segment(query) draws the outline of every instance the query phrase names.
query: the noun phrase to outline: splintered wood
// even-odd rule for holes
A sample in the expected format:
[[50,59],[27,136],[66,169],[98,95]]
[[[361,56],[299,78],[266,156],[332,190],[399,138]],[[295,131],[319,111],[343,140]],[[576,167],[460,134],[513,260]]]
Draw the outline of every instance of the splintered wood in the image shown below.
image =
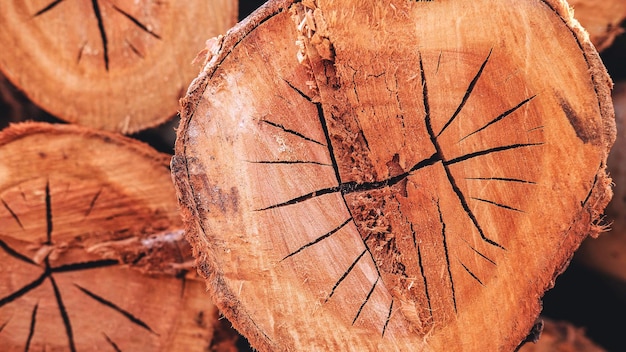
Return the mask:
[[556,0],[500,1],[289,1],[271,1],[216,42],[214,54],[185,96],[172,170],[188,234],[197,255],[197,263],[218,306],[255,348],[262,350],[447,351],[512,351],[526,337],[539,313],[540,300],[586,235],[602,230],[597,221],[611,195],[605,162],[615,134],[610,94],[611,83],[596,52],[564,2]]
[[0,133],[0,259],[0,344],[2,351],[89,351],[93,350],[130,351],[205,351],[211,340],[218,309],[206,298],[203,282],[186,278],[182,267],[192,252],[184,241],[168,166],[169,156],[158,153],[146,145],[115,134],[99,132],[76,126],[54,126],[41,123],[27,123],[9,127]]
[[13,84],[21,89],[37,104],[60,119],[100,129],[130,133],[160,124],[175,115],[179,106],[178,101],[199,69],[190,63],[195,54],[202,49],[206,38],[223,33],[237,21],[237,0],[186,1],[182,2],[172,1],[36,1],[6,0],[0,13],[0,48],[0,68]]

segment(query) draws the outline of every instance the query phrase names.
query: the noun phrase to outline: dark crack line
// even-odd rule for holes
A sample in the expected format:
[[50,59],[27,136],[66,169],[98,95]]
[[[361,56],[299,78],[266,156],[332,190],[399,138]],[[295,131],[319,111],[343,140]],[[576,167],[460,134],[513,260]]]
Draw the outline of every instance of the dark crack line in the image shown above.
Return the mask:
[[[419,62],[421,74],[422,86],[422,94],[425,113],[425,124],[432,143],[436,150],[436,154],[440,156],[443,164],[446,175],[454,193],[456,194],[464,210],[470,219],[484,241],[497,247],[504,249],[504,247],[487,237],[484,233],[475,216],[469,207],[463,194],[457,185],[453,176],[449,168],[450,162],[445,160],[441,147],[433,131],[431,120],[429,103],[428,90],[421,54],[419,56]],[[462,160],[470,159],[468,157]],[[482,155],[483,154],[478,154],[475,156]]]
[[524,211],[516,208],[489,200],[481,198],[474,197],[470,197],[470,199],[490,204],[501,208],[518,212],[525,213]]
[[29,352],[31,342],[34,335],[36,324],[36,320],[38,308],[38,302],[34,307],[31,316],[31,321],[29,329],[29,333],[26,341],[25,348],[25,352]]
[[45,279],[45,278],[49,276],[49,272],[44,272],[35,280],[9,295],[0,299],[0,307],[1,307],[9,303],[22,296],[41,285]]
[[333,166],[330,164],[328,164],[315,161],[297,160],[277,160],[273,161],[269,160],[261,161],[254,161],[246,160],[245,162],[256,164],[283,164],[287,165],[296,164],[308,164],[324,166]]
[[419,246],[416,247],[417,251],[417,254],[418,264],[420,268],[420,273],[422,277],[423,281],[425,294],[428,304],[429,314],[430,312],[431,318],[432,316],[432,307],[430,295],[428,285],[428,281],[425,274],[425,270],[423,265],[421,251]]
[[103,46],[103,54],[105,65],[106,72],[109,70],[109,64],[108,41],[106,33],[104,26],[104,23],[99,4],[97,0],[92,0],[92,6],[96,17],[99,30]]
[[9,319],[8,319],[3,323],[0,325],[0,334],[6,326],[7,326],[11,319],[10,317]]
[[43,8],[35,13],[33,16],[33,17],[37,17],[47,12],[52,9],[59,4],[65,0],[55,0],[48,5]]
[[145,57],[143,53],[129,41],[126,38],[125,42],[134,54],[138,56],[139,58],[144,59]]
[[469,248],[481,257],[486,260],[490,263],[494,265],[497,265],[495,261],[491,259],[484,254],[479,251],[475,248],[466,240],[462,238],[461,238],[467,245]]
[[456,293],[455,290],[453,277],[451,269],[450,258],[447,241],[446,228],[445,221],[444,223],[443,217],[439,203],[438,199],[436,204],[439,216],[439,219],[442,229],[441,228],[442,241],[446,263],[447,272],[451,287],[451,291],[454,309],[456,314],[458,312],[457,309]]
[[324,302],[326,303],[334,294],[336,290],[340,284],[350,273],[354,268],[359,261],[368,251],[367,247],[366,249],[361,252],[360,254],[354,261],[346,270],[343,274],[334,285],[330,293]]
[[341,224],[332,230],[325,234],[306,244],[302,246],[293,252],[283,258],[281,261],[283,261],[299,253],[305,249],[314,245],[331,236],[340,230],[344,227],[351,221],[354,220],[350,217]]
[[141,29],[150,35],[157,39],[161,40],[161,37],[150,29],[136,18],[135,17],[116,6],[116,5],[112,4],[113,9],[117,11],[128,19]]
[[333,147],[331,141],[330,135],[324,114],[323,108],[321,103],[313,101],[312,99],[303,92],[294,86],[288,81],[284,80],[286,84],[306,100],[313,104],[317,108],[318,119],[324,135],[326,142],[326,146],[328,150],[332,165],[334,169],[335,175],[339,185],[342,183],[340,174]]
[[486,180],[490,181],[492,180],[497,181],[512,182],[521,183],[532,184],[536,184],[536,182],[520,179],[513,178],[493,177],[467,177],[464,179],[469,180]]
[[517,110],[528,103],[534,98],[537,96],[535,95],[532,96],[524,100],[514,107],[506,111],[495,118],[482,127],[460,139],[459,142],[460,142],[473,135],[482,131],[488,127],[510,115]]
[[343,183],[336,187],[325,188],[308,193],[286,201],[263,208],[257,209],[254,211],[262,211],[294,204],[316,197],[331,193],[339,192],[343,195],[351,193],[380,189],[387,187],[392,186],[408,177],[414,172],[422,168],[433,165],[441,160],[440,156],[436,153],[428,158],[421,161],[414,166],[409,171],[382,181],[367,182],[365,183],[349,182]]
[[380,279],[380,276],[378,276],[375,281],[371,288],[366,297],[360,306],[355,317],[354,318],[352,322],[353,326],[360,315],[363,309],[371,297]]
[[105,259],[101,260],[86,262],[81,262],[63,265],[49,269],[53,273],[57,273],[77,271],[93,269],[101,268],[118,265],[119,261],[112,259]]
[[23,255],[12,248],[2,240],[0,238],[0,248],[4,250],[8,255],[13,257],[19,260],[33,265],[37,265],[33,260],[28,257],[24,255]]
[[308,200],[315,197],[321,196],[327,194],[338,192],[340,191],[340,187],[330,187],[332,188],[327,188],[314,191],[297,197],[284,202],[272,205],[264,208],[256,209],[253,211],[262,211],[282,207],[289,205],[297,204],[297,203]]
[[107,343],[117,352],[122,352],[120,348],[117,345],[107,334],[103,332],[104,333],[102,333]]
[[138,318],[134,316],[129,312],[123,309],[115,304],[96,294],[76,284],[74,284],[77,288],[90,297],[96,301],[108,307],[121,314],[131,322],[158,336],[158,334],[153,331],[147,324]]
[[23,225],[20,220],[18,216],[5,201],[5,200],[0,198],[0,200],[5,208],[10,214],[12,217],[17,223],[21,229],[24,229]]
[[51,198],[49,180],[47,180],[45,188],[45,195],[46,217],[46,240],[45,244],[50,245],[52,244],[52,236],[53,226],[52,217]]
[[260,121],[269,125],[273,127],[278,128],[284,131],[285,132],[296,136],[310,142],[326,147],[326,145],[316,140],[306,136],[299,132],[294,130],[288,129],[282,125],[268,120],[262,119]]
[[482,286],[484,286],[483,282],[471,271],[470,271],[468,267],[466,266],[459,260],[459,262],[461,265],[470,276],[474,279]]
[[[76,350],[72,328],[70,319],[62,299],[61,293],[52,275],[49,275],[48,278],[49,278],[53,288],[56,300],[59,310],[61,316],[63,321],[66,333],[68,340],[69,347],[72,352],[76,352]],[[45,264],[48,266],[48,263]]]
[[[582,206],[583,208],[590,198],[597,183],[598,179],[598,174],[597,171],[589,191],[585,198],[581,203],[581,208]],[[601,163],[600,168],[602,167],[602,164]]]
[[444,165],[448,166],[456,163],[466,161],[473,158],[482,156],[490,154],[514,149],[527,147],[538,146],[545,144],[543,143],[523,143],[519,144],[515,144],[503,146],[496,147],[484,150],[466,154],[450,160],[444,161]]
[[391,302],[387,316],[386,320],[383,327],[381,337],[384,337],[387,327],[391,318],[391,316],[393,308],[394,301],[392,298]]
[[[474,89],[477,83],[483,72],[486,65],[489,60],[493,50],[491,48],[486,58],[480,67],[478,71],[470,83],[459,105],[456,110],[440,131],[435,137],[439,137],[445,130],[456,118],[463,108]],[[420,56],[420,62],[421,60],[421,54]]]
[[88,217],[91,213],[94,207],[96,202],[101,194],[101,193],[103,189],[101,187],[96,193],[92,199],[90,203],[89,207],[84,216],[84,217]]

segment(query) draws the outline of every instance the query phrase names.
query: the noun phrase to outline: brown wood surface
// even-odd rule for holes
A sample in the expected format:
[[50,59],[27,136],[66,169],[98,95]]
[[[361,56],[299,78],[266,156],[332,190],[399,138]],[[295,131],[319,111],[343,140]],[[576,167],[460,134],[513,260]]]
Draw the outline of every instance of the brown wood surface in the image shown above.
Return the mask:
[[198,71],[198,67],[190,63],[207,39],[223,33],[235,23],[237,16],[237,0],[189,1],[126,1],[12,0],[4,2],[0,17],[0,68],[9,79],[41,107],[63,120],[101,129],[130,133],[160,124],[175,115],[178,109],[178,100]]
[[622,24],[626,19],[626,2],[622,0],[568,0],[569,4],[573,7],[575,17],[588,32],[591,40],[598,50],[601,51],[612,45],[616,36],[621,35],[624,31]]
[[78,126],[64,126],[39,123],[25,123],[11,126],[0,133],[0,282],[0,351],[205,351],[211,342],[218,312],[205,293],[204,284],[191,275],[185,275],[192,252],[184,240],[168,166],[169,156],[158,153],[145,144],[111,133],[98,132]]
[[540,310],[540,299],[584,238],[603,229],[597,222],[611,194],[604,164],[615,134],[609,79],[596,52],[564,2],[558,1],[318,1],[271,1],[212,45],[210,60],[185,97],[172,170],[189,236],[213,297],[228,318],[259,350],[512,351],[528,334]]

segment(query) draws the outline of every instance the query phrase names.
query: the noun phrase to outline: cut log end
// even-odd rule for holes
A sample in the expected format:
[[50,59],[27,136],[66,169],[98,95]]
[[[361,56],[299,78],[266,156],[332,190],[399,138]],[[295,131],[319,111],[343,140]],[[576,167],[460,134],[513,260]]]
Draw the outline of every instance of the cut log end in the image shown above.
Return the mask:
[[319,1],[271,1],[229,33],[185,97],[172,170],[184,217],[201,272],[206,276],[212,294],[226,315],[257,349],[268,350],[351,348],[358,350],[479,350],[514,349],[527,334],[540,310],[539,298],[550,287],[584,237],[601,229],[597,222],[612,193],[605,170],[607,154],[615,135],[608,77],[595,50],[563,1],[531,3],[370,1],[362,2]]

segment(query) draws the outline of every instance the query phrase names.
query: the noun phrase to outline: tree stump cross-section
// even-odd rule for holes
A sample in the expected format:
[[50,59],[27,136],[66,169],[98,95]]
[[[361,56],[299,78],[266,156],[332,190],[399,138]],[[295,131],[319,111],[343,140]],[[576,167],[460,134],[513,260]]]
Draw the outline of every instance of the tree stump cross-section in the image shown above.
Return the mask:
[[539,300],[586,234],[599,232],[596,222],[610,195],[609,180],[604,171],[607,152],[614,138],[609,80],[591,44],[561,1],[498,2],[328,1],[270,2],[222,38],[205,68],[189,90],[185,99],[172,169],[190,239],[196,251],[198,264],[218,305],[255,347],[264,350],[316,349],[389,350],[513,350],[528,333],[540,309]]
[[160,124],[176,114],[179,100],[191,80],[197,73],[197,68],[191,62],[208,37],[223,33],[236,22],[237,4],[232,0],[174,2],[158,1],[86,1],[60,0],[14,1],[5,2],[1,15],[0,45],[8,49],[0,52],[0,68],[8,79],[37,104],[60,119],[100,129],[131,133]]
[[205,297],[202,283],[197,280],[188,280],[182,271],[172,268],[191,255],[190,247],[181,245],[184,241],[168,166],[169,156],[158,153],[144,144],[117,134],[101,132],[77,126],[24,123],[10,126],[0,133],[0,243],[0,344],[2,351],[23,351],[46,350],[81,351],[88,350],[199,351],[209,347],[213,330],[213,316],[218,311]]

